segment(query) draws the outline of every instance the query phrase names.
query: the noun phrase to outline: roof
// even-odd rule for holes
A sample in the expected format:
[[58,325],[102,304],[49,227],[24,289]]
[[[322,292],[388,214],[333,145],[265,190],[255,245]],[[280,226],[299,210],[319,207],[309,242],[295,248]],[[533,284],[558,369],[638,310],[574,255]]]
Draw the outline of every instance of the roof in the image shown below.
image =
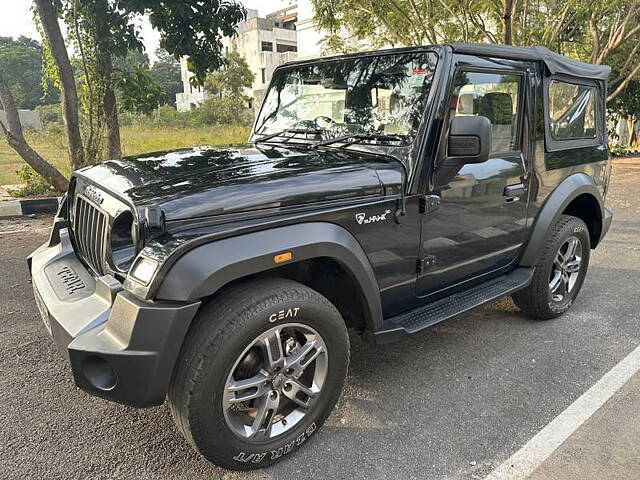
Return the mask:
[[449,44],[455,53],[483,55],[500,58],[542,61],[544,63],[551,74],[564,74],[579,77],[583,77],[600,80],[606,80],[611,70],[609,66],[584,63],[556,53],[542,46],[525,47],[521,47],[493,44]]

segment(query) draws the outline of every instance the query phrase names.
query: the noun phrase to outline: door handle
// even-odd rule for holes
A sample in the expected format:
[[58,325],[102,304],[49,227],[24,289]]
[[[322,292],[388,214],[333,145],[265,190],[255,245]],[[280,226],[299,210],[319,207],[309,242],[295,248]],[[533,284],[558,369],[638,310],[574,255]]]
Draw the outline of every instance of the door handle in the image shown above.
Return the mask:
[[503,195],[508,198],[518,197],[526,193],[526,186],[522,183],[511,185],[506,186],[504,190]]

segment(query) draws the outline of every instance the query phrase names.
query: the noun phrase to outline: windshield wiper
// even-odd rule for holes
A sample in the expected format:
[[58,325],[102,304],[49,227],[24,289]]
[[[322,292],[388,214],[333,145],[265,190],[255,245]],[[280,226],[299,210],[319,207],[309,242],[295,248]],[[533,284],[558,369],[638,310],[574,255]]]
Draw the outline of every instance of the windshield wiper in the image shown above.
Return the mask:
[[346,147],[355,144],[360,143],[365,140],[374,140],[383,142],[400,141],[404,140],[406,136],[400,135],[394,135],[378,133],[356,133],[319,142],[314,145],[314,148],[332,145],[338,143],[342,144],[339,148]]
[[287,135],[287,134],[291,135],[284,139],[283,143],[286,143],[293,138],[298,134],[320,134],[324,131],[321,129],[312,129],[294,128],[290,128],[270,134],[267,134],[254,141],[257,143],[260,142],[265,142],[274,138]]

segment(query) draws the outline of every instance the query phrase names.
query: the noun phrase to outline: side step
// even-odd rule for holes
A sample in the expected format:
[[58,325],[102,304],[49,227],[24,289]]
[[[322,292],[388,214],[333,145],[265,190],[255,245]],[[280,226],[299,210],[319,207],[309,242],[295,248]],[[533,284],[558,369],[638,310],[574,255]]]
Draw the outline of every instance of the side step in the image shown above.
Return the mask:
[[518,268],[514,271],[468,289],[438,300],[418,308],[386,320],[380,330],[374,332],[375,341],[380,344],[400,340],[409,335],[414,334],[443,321],[482,305],[513,293],[525,287],[531,282],[534,272],[534,268]]

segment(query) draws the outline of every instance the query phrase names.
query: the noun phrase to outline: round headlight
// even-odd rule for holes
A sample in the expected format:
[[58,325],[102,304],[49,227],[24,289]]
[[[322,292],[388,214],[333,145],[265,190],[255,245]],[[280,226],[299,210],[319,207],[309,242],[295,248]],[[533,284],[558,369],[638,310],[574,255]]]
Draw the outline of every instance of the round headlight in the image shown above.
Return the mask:
[[124,272],[128,271],[135,256],[135,227],[133,214],[129,211],[124,211],[116,217],[113,223],[111,231],[111,240],[110,244],[111,250],[111,257],[113,262],[113,266],[120,271]]

